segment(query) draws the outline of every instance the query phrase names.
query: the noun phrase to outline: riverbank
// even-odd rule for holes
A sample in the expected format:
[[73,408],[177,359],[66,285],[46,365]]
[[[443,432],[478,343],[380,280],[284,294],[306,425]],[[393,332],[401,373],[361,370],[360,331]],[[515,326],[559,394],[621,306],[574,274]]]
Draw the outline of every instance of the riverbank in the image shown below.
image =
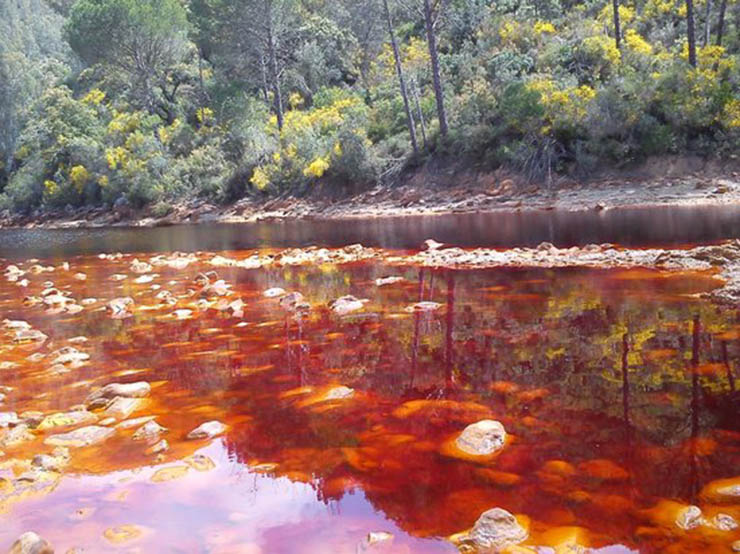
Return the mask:
[[400,185],[383,185],[361,192],[338,191],[335,187],[320,185],[304,196],[248,197],[230,205],[217,205],[198,199],[143,210],[95,208],[17,215],[7,213],[0,218],[0,228],[80,228],[113,226],[142,227],[198,223],[237,223],[305,219],[333,220],[359,218],[371,218],[529,210],[598,211],[628,207],[674,206],[711,206],[740,204],[740,172],[700,165],[692,165],[684,161],[680,164],[660,163],[640,171],[608,175],[584,183],[561,177],[548,186],[529,183],[519,176],[503,171],[486,172],[455,167],[441,168],[421,168],[406,176]]

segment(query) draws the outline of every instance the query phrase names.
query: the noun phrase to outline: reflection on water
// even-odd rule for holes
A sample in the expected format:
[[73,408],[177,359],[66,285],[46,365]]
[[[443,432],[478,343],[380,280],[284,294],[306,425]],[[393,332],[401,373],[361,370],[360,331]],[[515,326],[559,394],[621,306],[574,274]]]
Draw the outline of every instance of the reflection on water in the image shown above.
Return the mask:
[[466,214],[335,221],[301,221],[295,220],[236,225],[218,225],[200,224],[148,229],[120,228],[63,230],[0,230],[0,256],[15,258],[33,255],[58,257],[109,251],[136,252],[197,251],[232,250],[265,247],[291,247],[312,245],[337,247],[355,243],[388,248],[415,249],[428,238],[464,247],[500,247],[535,246],[545,240],[559,246],[612,243],[630,246],[676,245],[721,240],[740,236],[740,206],[627,208],[602,211],[505,211],[483,214]]
[[[153,386],[152,399],[138,415],[155,414],[172,449],[160,458],[145,453],[146,446],[122,431],[104,445],[75,451],[69,472],[52,491],[1,503],[0,551],[27,529],[38,530],[62,552],[76,546],[92,552],[120,551],[122,545],[145,552],[278,553],[356,552],[357,544],[371,531],[391,532],[395,540],[379,552],[456,552],[445,536],[470,528],[482,511],[498,506],[531,519],[529,544],[565,548],[576,543],[610,552],[727,552],[740,533],[700,527],[687,533],[675,525],[677,510],[697,503],[708,518],[721,511],[740,520],[740,502],[716,505],[701,492],[714,479],[737,477],[740,464],[740,423],[736,385],[740,321],[736,310],[715,307],[695,295],[716,285],[702,274],[671,274],[642,270],[532,270],[438,271],[390,268],[372,264],[258,270],[218,269],[220,275],[246,303],[240,318],[199,303],[192,277],[208,267],[195,263],[180,271],[159,267],[152,283],[135,284],[129,256],[113,262],[86,257],[72,260],[70,270],[34,276],[24,294],[39,294],[47,278],[77,298],[99,298],[79,314],[49,314],[39,307],[23,307],[17,287],[0,281],[0,304],[4,317],[26,320],[51,338],[38,352],[48,353],[81,334],[90,340],[79,348],[90,354],[90,362],[66,373],[49,372],[50,360],[31,357],[35,350],[2,342],[2,359],[19,365],[0,374],[0,383],[14,387],[2,410],[58,412],[80,403],[94,386],[114,381],[148,380]],[[500,420],[513,437],[498,457],[482,462],[451,457],[442,446],[470,423],[488,418]],[[313,307],[304,318],[289,314],[261,293],[272,286],[301,291]],[[213,441],[186,441],[184,435],[202,422],[217,419],[230,426],[226,435]],[[129,295],[136,299],[134,317],[114,321],[100,308],[104,300]],[[362,310],[346,316],[335,315],[325,304],[345,293],[368,299]],[[135,535],[117,545],[104,537],[106,529],[133,524]],[[38,440],[7,451],[6,460],[50,449]],[[177,306],[159,306],[155,284],[179,297]],[[182,460],[198,452],[209,457],[215,467],[188,466]],[[421,300],[441,303],[437,311],[409,312],[405,308]],[[153,473],[171,467],[185,468],[172,480],[153,482]],[[395,273],[407,280],[378,288],[374,279]],[[339,385],[353,389],[330,400],[325,395]],[[193,308],[192,318],[177,320],[172,311]],[[122,281],[110,280],[113,274],[128,274]],[[81,270],[87,281],[71,278]]]

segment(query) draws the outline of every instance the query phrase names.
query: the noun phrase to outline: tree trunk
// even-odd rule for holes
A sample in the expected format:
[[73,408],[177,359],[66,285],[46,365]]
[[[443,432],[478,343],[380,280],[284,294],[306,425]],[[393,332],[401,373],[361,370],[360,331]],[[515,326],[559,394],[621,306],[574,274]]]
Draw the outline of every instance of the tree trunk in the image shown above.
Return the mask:
[[267,29],[267,42],[269,61],[270,67],[269,67],[274,96],[274,107],[277,117],[278,129],[282,132],[283,124],[283,106],[279,78],[279,74],[277,60],[276,47],[273,34],[272,23],[272,4],[270,0],[265,0],[265,13]]
[[711,18],[712,0],[706,0],[705,12],[704,31],[703,41],[702,45],[705,47],[709,44],[711,31]]
[[424,0],[424,14],[426,31],[429,51],[430,55],[434,89],[438,114],[440,133],[445,138],[448,133],[448,125],[444,102],[443,91],[440,74],[439,63],[434,26],[433,17],[430,0]]
[[388,0],[383,0],[383,4],[387,25],[395,62],[395,67],[399,82],[399,86],[403,101],[409,131],[414,154],[418,153],[418,147],[415,126],[410,107],[398,46],[395,37],[390,11],[388,5]]
[[723,33],[724,29],[725,19],[727,4],[727,0],[722,0],[720,6],[717,30],[717,37],[716,42],[717,46],[722,46]]
[[420,127],[422,136],[422,140],[423,146],[426,146],[427,140],[425,121],[420,101],[419,87],[417,82],[412,88],[416,107],[418,116],[420,123]]
[[687,14],[687,28],[688,50],[688,59],[691,66],[695,68],[697,64],[696,53],[695,28],[694,16],[693,0],[686,0]]
[[621,29],[619,11],[619,0],[613,0],[613,17],[615,32],[615,42],[617,50],[621,50]]

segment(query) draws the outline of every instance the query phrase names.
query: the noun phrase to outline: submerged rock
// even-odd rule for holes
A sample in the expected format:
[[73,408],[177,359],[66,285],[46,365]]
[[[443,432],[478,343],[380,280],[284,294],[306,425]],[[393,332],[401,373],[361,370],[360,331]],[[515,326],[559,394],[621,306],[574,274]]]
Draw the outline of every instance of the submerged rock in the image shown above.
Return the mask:
[[71,447],[82,447],[94,445],[103,442],[115,434],[115,430],[111,428],[93,425],[91,426],[83,427],[67,433],[53,435],[45,439],[45,444],[56,446]]
[[339,315],[345,315],[362,309],[364,305],[369,300],[365,299],[359,299],[350,295],[345,295],[331,302],[329,305],[333,312]]
[[395,284],[400,282],[404,282],[406,278],[399,276],[387,276],[389,277],[377,278],[375,281],[376,286],[381,287]]
[[352,388],[344,386],[337,386],[328,390],[326,394],[324,395],[323,400],[329,401],[332,400],[340,400],[350,398],[354,396],[355,392]]
[[506,438],[506,432],[503,425],[499,421],[493,420],[482,420],[466,427],[456,440],[455,445],[466,454],[477,456],[485,456],[493,454],[503,448]]
[[222,434],[227,430],[226,426],[221,422],[214,420],[202,424],[190,432],[187,436],[188,439],[195,439],[212,438]]
[[9,554],[54,554],[54,550],[51,544],[34,532],[29,531],[23,534],[14,542],[9,551]]
[[469,532],[455,538],[455,540],[462,551],[480,554],[495,554],[506,548],[520,543],[527,539],[529,534],[527,530],[521,526],[514,515],[504,509],[496,507],[483,513]]
[[117,298],[110,301],[106,304],[106,309],[112,318],[116,319],[120,319],[132,316],[133,307],[135,303],[133,299],[129,297],[123,297],[121,298]]
[[146,450],[145,452],[150,455],[163,453],[169,450],[169,443],[163,439],[158,442]]
[[268,289],[263,292],[263,296],[266,298],[274,298],[282,296],[287,292],[283,289],[278,287],[274,287],[269,289]]

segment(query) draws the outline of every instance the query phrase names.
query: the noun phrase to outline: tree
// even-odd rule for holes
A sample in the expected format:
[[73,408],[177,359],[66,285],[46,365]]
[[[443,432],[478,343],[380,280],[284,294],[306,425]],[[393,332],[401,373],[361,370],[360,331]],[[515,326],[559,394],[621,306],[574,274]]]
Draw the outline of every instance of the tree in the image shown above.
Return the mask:
[[388,4],[388,0],[383,0],[383,7],[388,27],[389,37],[394,57],[396,72],[398,77],[400,90],[403,101],[410,136],[414,153],[418,153],[418,146],[414,122],[410,108],[408,96],[398,47],[394,32],[392,20]]
[[[218,27],[221,34],[219,49],[223,60],[244,82],[260,91],[266,103],[270,104],[277,118],[278,128],[282,130],[284,122],[284,106],[281,82],[286,67],[297,47],[300,34],[299,6],[297,0],[222,0]],[[254,75],[260,76],[255,80]]]
[[448,133],[448,125],[444,102],[443,86],[441,80],[439,62],[434,25],[434,14],[429,0],[423,0],[424,18],[426,32],[431,64],[433,84],[437,108],[437,112],[439,121],[440,134],[445,138]]
[[687,16],[687,29],[688,51],[688,59],[691,66],[695,68],[697,64],[696,51],[695,30],[694,13],[693,0],[686,0]]
[[718,19],[717,34],[716,42],[717,46],[721,46],[722,44],[724,28],[726,12],[727,4],[727,0],[721,0],[719,15]]
[[174,66],[183,59],[187,46],[187,22],[185,10],[179,0],[79,0],[72,8],[65,29],[71,47],[88,64],[102,63],[120,70],[131,80],[135,100],[151,113],[158,113],[171,121],[172,116],[166,103],[157,98],[156,90],[161,91],[165,101],[171,102],[184,80],[173,71]]
[[621,48],[621,31],[619,11],[619,0],[612,0],[613,8],[613,17],[615,32],[615,44],[617,49],[620,50]]

